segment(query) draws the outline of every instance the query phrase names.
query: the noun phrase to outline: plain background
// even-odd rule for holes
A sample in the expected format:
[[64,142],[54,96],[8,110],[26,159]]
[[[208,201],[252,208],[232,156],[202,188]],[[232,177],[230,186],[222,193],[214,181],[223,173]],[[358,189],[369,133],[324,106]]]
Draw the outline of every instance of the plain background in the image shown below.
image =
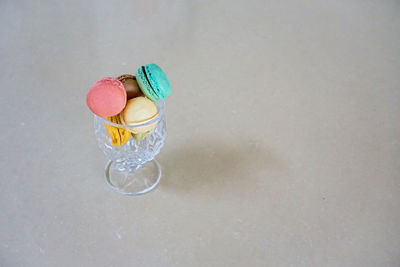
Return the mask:
[[[400,1],[340,0],[252,1],[12,1],[0,0],[0,149],[0,266],[400,266]],[[163,169],[162,181],[154,191],[141,197],[126,197],[113,192],[104,182],[103,169],[107,160],[98,148],[94,137],[93,118],[85,103],[86,90],[99,78],[135,72],[140,65],[152,62],[159,64],[168,74],[173,90],[167,101],[167,141],[158,157]]]

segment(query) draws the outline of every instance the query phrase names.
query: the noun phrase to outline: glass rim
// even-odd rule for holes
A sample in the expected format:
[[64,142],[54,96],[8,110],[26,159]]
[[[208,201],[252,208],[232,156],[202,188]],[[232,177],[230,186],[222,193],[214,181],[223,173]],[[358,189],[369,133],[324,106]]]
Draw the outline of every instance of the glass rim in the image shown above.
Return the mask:
[[147,121],[138,123],[133,125],[128,125],[115,123],[110,121],[105,118],[100,117],[95,114],[94,113],[95,118],[99,119],[99,120],[108,125],[110,125],[118,128],[122,128],[133,129],[135,128],[149,125],[159,121],[159,119],[163,116],[164,110],[164,101],[158,101],[154,103],[157,105],[157,109],[158,113],[151,119]]

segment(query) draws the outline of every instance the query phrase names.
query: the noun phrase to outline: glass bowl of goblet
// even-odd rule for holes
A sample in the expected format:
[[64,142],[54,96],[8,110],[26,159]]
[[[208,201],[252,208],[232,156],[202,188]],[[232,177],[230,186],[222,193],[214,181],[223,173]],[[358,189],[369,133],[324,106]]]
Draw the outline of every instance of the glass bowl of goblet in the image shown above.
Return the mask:
[[[165,142],[166,134],[165,103],[163,99],[155,103],[158,111],[157,115],[147,121],[128,126],[121,123],[117,123],[101,117],[94,115],[94,121],[95,135],[99,146],[108,159],[105,169],[105,177],[108,184],[116,191],[128,195],[138,195],[146,193],[155,188],[161,179],[161,169],[160,165],[154,158],[159,153]],[[146,132],[142,132],[145,128]]]

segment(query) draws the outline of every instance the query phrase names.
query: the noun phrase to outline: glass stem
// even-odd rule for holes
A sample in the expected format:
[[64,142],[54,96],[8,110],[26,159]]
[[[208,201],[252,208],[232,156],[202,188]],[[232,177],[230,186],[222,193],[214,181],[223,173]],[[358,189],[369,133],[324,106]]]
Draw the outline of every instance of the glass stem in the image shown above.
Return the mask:
[[115,164],[115,169],[122,172],[134,172],[141,167],[141,164],[137,164],[137,162],[127,159],[123,159],[125,160],[116,161]]

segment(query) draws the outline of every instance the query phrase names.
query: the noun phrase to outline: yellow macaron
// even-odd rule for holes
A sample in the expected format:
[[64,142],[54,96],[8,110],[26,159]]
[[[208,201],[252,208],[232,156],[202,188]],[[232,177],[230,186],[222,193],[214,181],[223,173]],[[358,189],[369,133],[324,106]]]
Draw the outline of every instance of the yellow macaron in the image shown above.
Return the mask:
[[[124,129],[112,126],[105,123],[106,130],[107,132],[107,136],[110,137],[111,135],[111,139],[112,145],[116,146],[120,146],[124,144],[129,141],[131,134],[130,132]],[[120,118],[119,115],[114,115],[116,116],[109,117],[106,119],[112,122],[117,124],[121,124]]]

